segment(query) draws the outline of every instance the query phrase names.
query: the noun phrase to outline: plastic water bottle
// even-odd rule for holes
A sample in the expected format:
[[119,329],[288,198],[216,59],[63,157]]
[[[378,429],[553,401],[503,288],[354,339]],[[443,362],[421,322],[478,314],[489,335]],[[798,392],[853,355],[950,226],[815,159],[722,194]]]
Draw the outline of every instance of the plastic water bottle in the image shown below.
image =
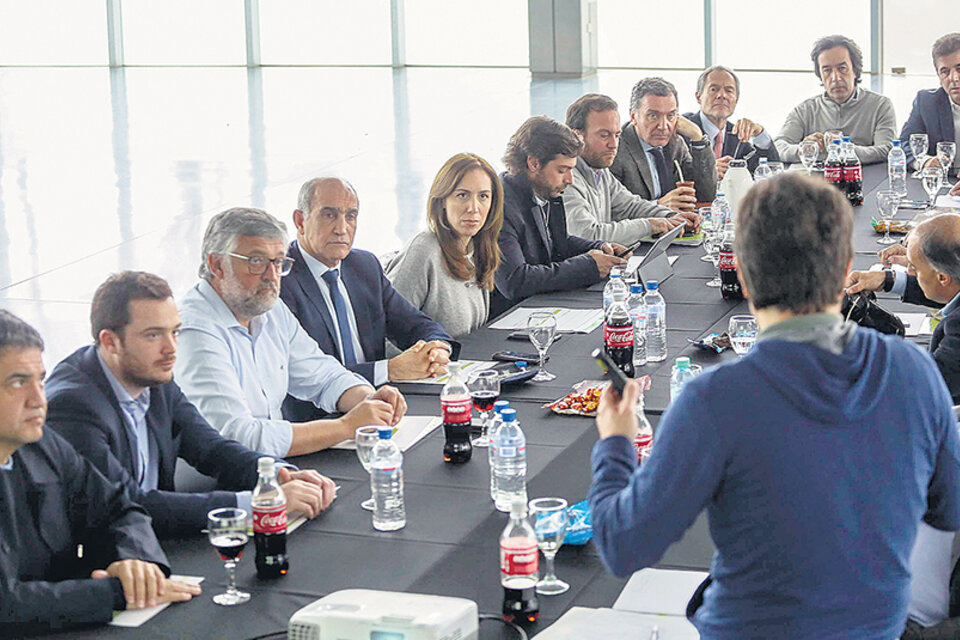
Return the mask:
[[712,228],[717,230],[722,229],[724,224],[728,222],[732,222],[732,209],[730,204],[723,192],[718,192],[711,206],[711,220]]
[[516,409],[506,408],[501,411],[502,424],[497,430],[495,438],[496,452],[494,458],[494,472],[496,476],[496,493],[495,506],[498,511],[509,512],[513,501],[527,501],[526,484],[526,441],[516,416]]
[[603,292],[603,309],[605,314],[612,303],[615,297],[625,300],[629,292],[626,285],[623,281],[620,269],[612,269],[610,273],[608,281],[605,286]]
[[759,164],[754,172],[754,182],[760,182],[769,179],[773,177],[773,172],[768,163],[767,158],[763,157],[759,159]]
[[375,444],[371,454],[370,471],[372,495],[374,502],[374,509],[372,519],[374,528],[381,531],[393,531],[404,527],[406,522],[405,513],[402,464],[403,458],[402,453],[392,439],[393,429],[389,427],[378,430],[380,440]]
[[634,374],[636,377],[638,368],[644,366],[647,362],[646,337],[646,307],[643,297],[643,285],[636,283],[630,286],[630,294],[627,300],[627,308],[633,320],[634,330],[634,345],[633,358]]
[[503,400],[498,400],[494,405],[494,416],[489,430],[490,436],[490,445],[488,448],[488,456],[490,479],[490,490],[491,500],[496,501],[496,484],[495,463],[494,458],[496,450],[496,441],[495,437],[499,427],[503,424],[501,413],[504,409],[509,408],[509,401]]
[[677,398],[685,384],[694,377],[694,373],[691,368],[690,358],[686,357],[678,357],[672,370],[670,384],[670,399],[672,403]]
[[652,362],[659,362],[665,360],[667,356],[666,333],[666,304],[658,289],[659,285],[658,281],[652,280],[646,283],[647,292],[644,297],[644,301],[646,308],[646,343],[647,361]]
[[888,155],[888,174],[889,188],[902,197],[906,196],[907,192],[906,179],[906,157],[899,140],[892,140],[893,146]]

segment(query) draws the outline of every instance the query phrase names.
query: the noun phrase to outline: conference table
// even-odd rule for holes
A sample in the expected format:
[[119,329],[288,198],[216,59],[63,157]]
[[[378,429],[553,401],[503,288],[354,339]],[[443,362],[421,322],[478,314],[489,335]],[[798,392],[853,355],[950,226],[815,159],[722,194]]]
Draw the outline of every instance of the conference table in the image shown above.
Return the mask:
[[[339,497],[330,509],[288,536],[291,572],[277,581],[260,581],[255,574],[252,539],[238,569],[238,586],[253,595],[246,605],[220,608],[210,598],[224,589],[225,571],[217,555],[203,535],[163,542],[175,574],[204,576],[203,594],[189,603],[170,606],[140,628],[101,627],[58,633],[51,637],[92,638],[284,638],[289,617],[298,609],[323,596],[342,589],[361,588],[453,596],[474,600],[483,614],[499,615],[502,597],[499,575],[498,538],[508,518],[495,510],[489,496],[489,470],[486,449],[475,449],[471,462],[452,466],[442,461],[443,430],[438,428],[404,453],[406,528],[386,534],[372,529],[370,513],[360,508],[360,502],[369,496],[369,479],[352,451],[329,450],[291,460],[303,468],[316,468],[340,484]],[[599,373],[588,353],[602,344],[602,327],[588,334],[566,334],[550,348],[547,369],[558,376],[552,381],[504,389],[502,396],[515,407],[527,439],[528,497],[559,496],[573,504],[585,498],[590,485],[590,453],[598,435],[592,418],[554,414],[541,405],[569,393],[573,384],[585,379],[598,379]],[[668,404],[670,371],[675,357],[687,356],[706,369],[738,358],[731,350],[715,355],[690,344],[704,334],[725,331],[729,316],[749,312],[746,302],[724,302],[718,289],[705,287],[713,266],[700,260],[701,247],[671,246],[667,254],[678,256],[673,273],[660,287],[667,304],[667,361],[645,365],[637,374],[651,376],[652,386],[646,397],[646,413],[654,427]],[[527,628],[532,637],[573,606],[610,607],[626,581],[607,575],[591,542],[583,546],[563,545],[557,558],[557,574],[572,586],[564,595],[540,598],[540,622]],[[864,205],[855,209],[855,269],[876,263],[877,237],[869,222],[876,213],[876,191],[886,185],[886,165],[864,168]],[[704,513],[668,551],[658,567],[707,570],[713,553]],[[529,344],[507,340],[508,331],[483,328],[463,339],[461,358],[485,360],[499,350],[533,351]],[[523,307],[599,308],[603,302],[598,287],[587,290],[544,294],[523,301]],[[412,415],[439,416],[439,385],[401,385]],[[494,620],[481,620],[480,638],[515,638],[515,632]],[[908,180],[909,198],[925,198],[917,180]],[[881,303],[892,311],[906,310],[900,302],[888,298]],[[902,210],[897,218],[911,218],[916,211]]]

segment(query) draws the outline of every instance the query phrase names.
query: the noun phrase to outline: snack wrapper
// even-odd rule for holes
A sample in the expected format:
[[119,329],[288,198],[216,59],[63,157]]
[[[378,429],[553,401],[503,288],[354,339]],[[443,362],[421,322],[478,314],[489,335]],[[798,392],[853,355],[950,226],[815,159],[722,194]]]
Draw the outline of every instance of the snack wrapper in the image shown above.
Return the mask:
[[569,522],[564,540],[564,544],[577,545],[584,545],[592,539],[593,535],[591,514],[587,499],[572,505],[567,508]]
[[730,337],[726,331],[719,334],[715,333],[709,334],[691,343],[699,348],[719,354],[731,347]]

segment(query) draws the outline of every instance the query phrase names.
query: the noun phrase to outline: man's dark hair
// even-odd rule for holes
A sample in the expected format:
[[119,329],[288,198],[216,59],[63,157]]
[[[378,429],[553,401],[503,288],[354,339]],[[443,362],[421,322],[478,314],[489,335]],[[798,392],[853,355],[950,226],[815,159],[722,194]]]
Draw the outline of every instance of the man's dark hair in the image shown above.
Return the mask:
[[130,303],[135,300],[164,300],[172,297],[172,292],[168,284],[163,278],[146,272],[132,271],[124,271],[112,275],[96,289],[91,306],[91,328],[95,343],[99,344],[99,334],[104,329],[112,331],[122,336],[123,329],[130,323]]
[[932,46],[932,57],[935,70],[937,66],[937,59],[954,53],[960,49],[960,33],[949,33],[937,39]]
[[735,72],[730,68],[723,65],[714,65],[704,70],[697,79],[696,88],[696,93],[699,94],[703,92],[707,79],[712,72],[721,71],[728,73],[734,80],[738,97],[740,92],[740,84],[739,79]]
[[826,182],[791,173],[755,184],[741,202],[736,224],[736,251],[740,272],[754,307],[758,309],[770,307],[799,314],[815,313],[839,302],[852,252],[853,210],[842,193]]
[[534,116],[524,122],[514,135],[509,140],[503,160],[511,175],[520,175],[527,171],[527,157],[536,157],[540,162],[544,166],[558,156],[577,157],[583,146],[581,138],[569,127],[546,116]]
[[820,38],[814,44],[811,54],[811,58],[814,65],[814,70],[817,77],[821,79],[821,74],[818,59],[819,55],[825,51],[841,46],[845,47],[849,54],[855,75],[855,84],[860,84],[863,67],[863,56],[860,48],[852,39],[839,35],[832,35]]
[[605,95],[596,93],[588,93],[578,99],[568,107],[566,114],[566,125],[574,130],[585,131],[587,118],[590,112],[603,112],[612,110],[616,111],[618,107],[617,103],[611,98]]
[[677,90],[673,84],[661,77],[652,77],[642,79],[635,84],[631,91],[630,108],[631,111],[637,111],[644,96],[649,95],[664,97],[672,96],[678,101]]
[[28,348],[44,349],[44,343],[39,333],[32,326],[8,311],[0,309],[0,353],[9,348],[21,349]]

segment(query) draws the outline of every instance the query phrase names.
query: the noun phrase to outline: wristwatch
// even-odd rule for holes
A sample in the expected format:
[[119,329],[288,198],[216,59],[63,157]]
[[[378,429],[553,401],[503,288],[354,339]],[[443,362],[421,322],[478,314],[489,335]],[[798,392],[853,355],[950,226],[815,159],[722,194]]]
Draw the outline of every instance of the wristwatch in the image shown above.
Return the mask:
[[895,275],[892,269],[884,269],[884,276],[883,291],[888,292],[892,291],[895,281]]

